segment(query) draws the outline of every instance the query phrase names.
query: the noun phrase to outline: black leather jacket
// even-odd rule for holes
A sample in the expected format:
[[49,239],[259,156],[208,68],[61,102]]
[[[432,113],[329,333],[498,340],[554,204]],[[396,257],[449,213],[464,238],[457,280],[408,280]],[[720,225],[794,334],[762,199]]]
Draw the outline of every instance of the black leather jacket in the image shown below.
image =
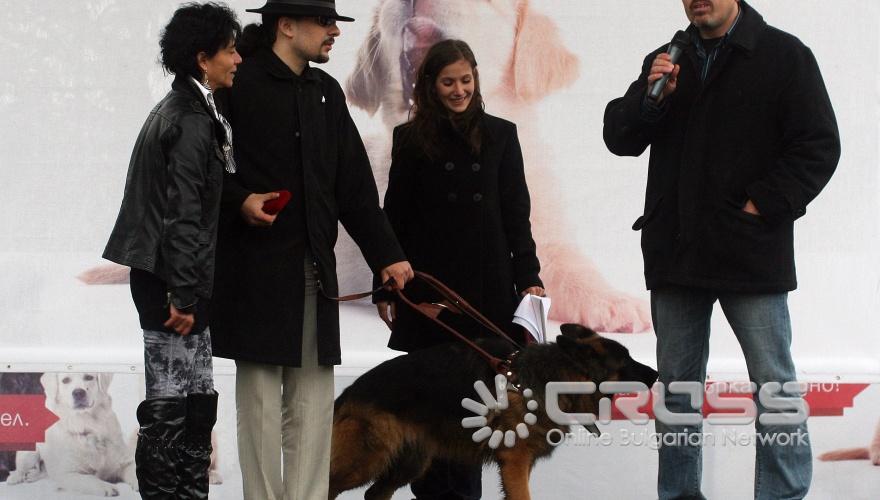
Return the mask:
[[222,126],[213,116],[195,83],[184,77],[177,77],[172,84],[172,89],[152,110],[142,128],[132,153],[120,212],[102,257],[114,262],[153,273],[166,283],[172,305],[181,309],[192,307],[199,297],[210,298],[212,289],[217,228],[224,166],[223,155],[219,145],[225,138]]

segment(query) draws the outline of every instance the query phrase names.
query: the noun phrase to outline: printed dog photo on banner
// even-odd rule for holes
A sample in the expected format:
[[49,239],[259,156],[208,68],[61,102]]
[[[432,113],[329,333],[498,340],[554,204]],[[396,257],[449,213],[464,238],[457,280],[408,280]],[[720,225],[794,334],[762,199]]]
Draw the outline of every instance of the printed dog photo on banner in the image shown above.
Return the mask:
[[7,484],[32,483],[48,477],[59,491],[101,496],[116,496],[120,493],[116,483],[124,483],[136,491],[137,482],[134,472],[134,451],[126,444],[108,390],[114,375],[105,373],[43,373],[39,379],[45,393],[47,409],[56,414],[59,420],[45,431],[45,442],[37,443],[35,451],[17,451],[14,468],[7,478]]
[[[29,431],[10,435],[0,435],[0,480],[8,488],[0,497],[42,498],[51,491],[59,498],[80,498],[117,496],[137,498],[138,484],[135,474],[134,460],[137,431],[133,416],[135,398],[143,398],[143,375],[87,372],[8,373],[0,373],[0,414],[12,415],[10,427],[16,423]],[[219,466],[222,449],[215,431],[212,435],[212,450],[209,474],[210,485],[220,485],[224,483]],[[39,397],[39,407],[46,407],[43,413],[14,396]],[[110,389],[114,379],[121,379],[124,387],[118,392],[121,402],[112,397]],[[120,415],[127,424],[121,426]]]
[[[542,140],[537,124],[537,104],[545,97],[576,82],[583,68],[573,48],[565,47],[555,21],[533,7],[537,3],[524,0],[419,0],[415,1],[381,0],[376,4],[368,36],[360,46],[354,71],[347,77],[346,92],[350,104],[378,117],[384,132],[364,134],[376,180],[382,194],[387,184],[390,161],[390,130],[409,119],[412,103],[412,90],[418,68],[428,48],[442,39],[461,39],[470,44],[476,56],[482,92],[488,110],[517,124],[523,152],[526,176],[531,194],[531,224],[542,268],[541,275],[553,300],[550,319],[584,324],[603,332],[642,332],[650,329],[650,317],[646,301],[615,289],[593,262],[572,240],[575,224],[560,202],[559,192],[563,187],[556,162],[560,161],[560,144],[550,144]],[[367,268],[350,239],[346,237],[338,247],[340,271],[346,284],[358,283],[360,290],[369,285]],[[376,130],[375,123],[359,123],[361,130]]]

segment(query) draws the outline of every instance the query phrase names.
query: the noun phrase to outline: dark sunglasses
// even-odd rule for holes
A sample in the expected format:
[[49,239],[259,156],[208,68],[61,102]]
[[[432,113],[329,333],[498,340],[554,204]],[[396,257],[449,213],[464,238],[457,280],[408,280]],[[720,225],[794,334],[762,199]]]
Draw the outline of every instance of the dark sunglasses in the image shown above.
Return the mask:
[[317,23],[319,26],[327,28],[328,27],[335,26],[337,21],[334,18],[326,16],[318,16],[315,18]]

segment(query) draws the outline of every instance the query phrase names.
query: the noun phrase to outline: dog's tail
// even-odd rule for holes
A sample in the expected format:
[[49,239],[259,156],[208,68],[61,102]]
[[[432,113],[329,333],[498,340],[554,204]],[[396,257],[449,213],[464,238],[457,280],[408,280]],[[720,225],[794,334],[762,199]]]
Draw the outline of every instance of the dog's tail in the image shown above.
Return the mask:
[[96,266],[88,269],[77,276],[77,279],[88,285],[119,284],[125,284],[129,283],[129,276],[130,268],[116,264],[105,264]]
[[827,452],[819,456],[818,459],[824,461],[862,460],[870,459],[870,453],[868,448],[851,448],[847,449],[843,449]]

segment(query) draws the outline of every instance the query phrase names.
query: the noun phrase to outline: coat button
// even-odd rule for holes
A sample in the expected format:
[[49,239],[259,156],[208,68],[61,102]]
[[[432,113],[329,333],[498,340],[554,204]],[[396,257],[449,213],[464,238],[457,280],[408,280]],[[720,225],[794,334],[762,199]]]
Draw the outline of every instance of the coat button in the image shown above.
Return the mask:
[[481,168],[481,165],[478,163],[474,163],[471,168],[472,168],[473,172],[479,172]]
[[456,193],[449,193],[447,196],[447,198],[448,202],[453,203],[457,201],[457,197]]
[[473,195],[473,201],[476,202],[480,202],[483,198],[482,194],[478,193],[477,193]]
[[447,162],[444,166],[444,167],[446,171],[450,171],[454,170],[455,166],[454,163],[450,162]]

